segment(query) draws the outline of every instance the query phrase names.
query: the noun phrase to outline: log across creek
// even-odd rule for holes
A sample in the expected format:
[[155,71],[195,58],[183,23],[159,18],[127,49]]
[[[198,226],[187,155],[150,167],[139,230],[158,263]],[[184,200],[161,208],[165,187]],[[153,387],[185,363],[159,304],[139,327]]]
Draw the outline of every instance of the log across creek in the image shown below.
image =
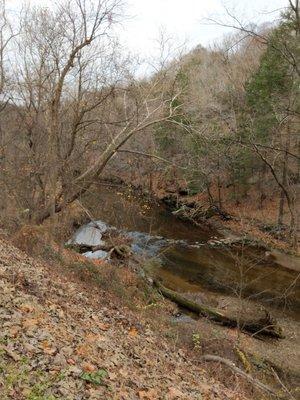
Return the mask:
[[227,316],[214,309],[192,301],[172,290],[165,287],[156,279],[154,283],[160,293],[166,298],[174,302],[179,306],[200,316],[203,316],[216,323],[231,328],[237,328],[243,331],[250,333],[254,336],[266,336],[278,339],[283,339],[284,337],[281,327],[277,325],[276,321],[271,318],[269,314],[267,314],[262,318],[255,320],[249,320],[232,317]]

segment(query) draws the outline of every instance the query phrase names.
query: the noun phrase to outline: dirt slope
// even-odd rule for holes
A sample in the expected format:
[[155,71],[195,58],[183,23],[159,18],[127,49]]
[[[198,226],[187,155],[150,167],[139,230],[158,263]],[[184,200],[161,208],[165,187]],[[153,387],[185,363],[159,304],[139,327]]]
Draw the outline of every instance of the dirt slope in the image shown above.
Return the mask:
[[238,399],[244,398],[227,389],[207,376],[206,372],[191,363],[186,359],[184,351],[174,352],[170,345],[137,321],[134,315],[125,309],[120,311],[116,306],[106,307],[100,305],[106,292],[90,293],[82,293],[80,284],[61,277],[50,270],[48,266],[38,263],[0,238],[0,386],[1,400],[10,399],[46,400],[61,399],[133,399]]

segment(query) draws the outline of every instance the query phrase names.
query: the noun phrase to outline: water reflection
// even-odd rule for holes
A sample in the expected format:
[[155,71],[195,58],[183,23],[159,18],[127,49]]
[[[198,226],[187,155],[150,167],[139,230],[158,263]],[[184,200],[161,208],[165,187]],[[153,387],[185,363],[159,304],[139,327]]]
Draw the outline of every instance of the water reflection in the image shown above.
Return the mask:
[[[299,272],[289,269],[289,258],[279,257],[277,261],[271,260],[266,260],[264,252],[248,248],[237,251],[229,248],[213,248],[207,244],[210,239],[217,236],[216,232],[205,227],[200,228],[179,220],[159,205],[138,199],[129,192],[123,192],[119,189],[102,190],[95,192],[85,200],[85,205],[91,212],[94,218],[102,220],[118,228],[128,230],[134,241],[135,251],[147,253],[147,257],[153,257],[164,247],[161,257],[161,267],[158,272],[167,286],[179,291],[200,291],[204,290],[219,291],[265,301],[272,305],[287,305],[296,312],[300,312],[300,299]],[[179,240],[176,244],[171,245],[162,238]],[[297,270],[297,258],[292,258]]]

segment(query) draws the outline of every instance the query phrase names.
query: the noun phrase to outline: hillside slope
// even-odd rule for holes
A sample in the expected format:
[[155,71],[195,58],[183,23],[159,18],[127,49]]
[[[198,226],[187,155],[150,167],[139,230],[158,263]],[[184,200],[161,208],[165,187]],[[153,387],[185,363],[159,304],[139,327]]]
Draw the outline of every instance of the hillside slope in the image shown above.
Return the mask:
[[226,388],[208,376],[204,370],[188,361],[184,351],[175,351],[173,347],[137,320],[133,313],[125,309],[121,309],[112,303],[109,307],[103,305],[106,294],[104,291],[92,292],[83,292],[84,288],[81,284],[64,277],[47,266],[35,261],[5,241],[0,238],[0,323],[2,328],[0,332],[0,384],[1,400],[12,399],[16,400],[91,399],[221,399],[242,399],[242,396]]

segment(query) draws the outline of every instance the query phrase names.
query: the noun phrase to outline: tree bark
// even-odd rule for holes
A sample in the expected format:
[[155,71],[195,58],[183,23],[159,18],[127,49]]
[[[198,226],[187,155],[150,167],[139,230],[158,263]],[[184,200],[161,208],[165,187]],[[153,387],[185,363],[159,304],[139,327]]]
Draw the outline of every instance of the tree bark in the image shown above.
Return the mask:
[[287,202],[288,207],[290,214],[290,232],[291,244],[296,252],[298,247],[298,242],[297,233],[298,225],[295,202],[290,191],[289,185],[286,187],[281,181],[276,173],[274,168],[264,155],[260,152],[257,145],[253,143],[254,148],[256,152],[262,160],[268,167],[270,171],[276,182],[284,194]]
[[[288,154],[290,147],[290,124],[288,120],[287,131],[287,136],[285,146],[285,150],[283,162],[282,179],[282,183],[284,187],[288,186],[287,178],[288,172]],[[285,194],[283,190],[281,190],[280,197],[279,209],[278,218],[278,225],[282,225],[283,223],[284,203],[285,198]]]

